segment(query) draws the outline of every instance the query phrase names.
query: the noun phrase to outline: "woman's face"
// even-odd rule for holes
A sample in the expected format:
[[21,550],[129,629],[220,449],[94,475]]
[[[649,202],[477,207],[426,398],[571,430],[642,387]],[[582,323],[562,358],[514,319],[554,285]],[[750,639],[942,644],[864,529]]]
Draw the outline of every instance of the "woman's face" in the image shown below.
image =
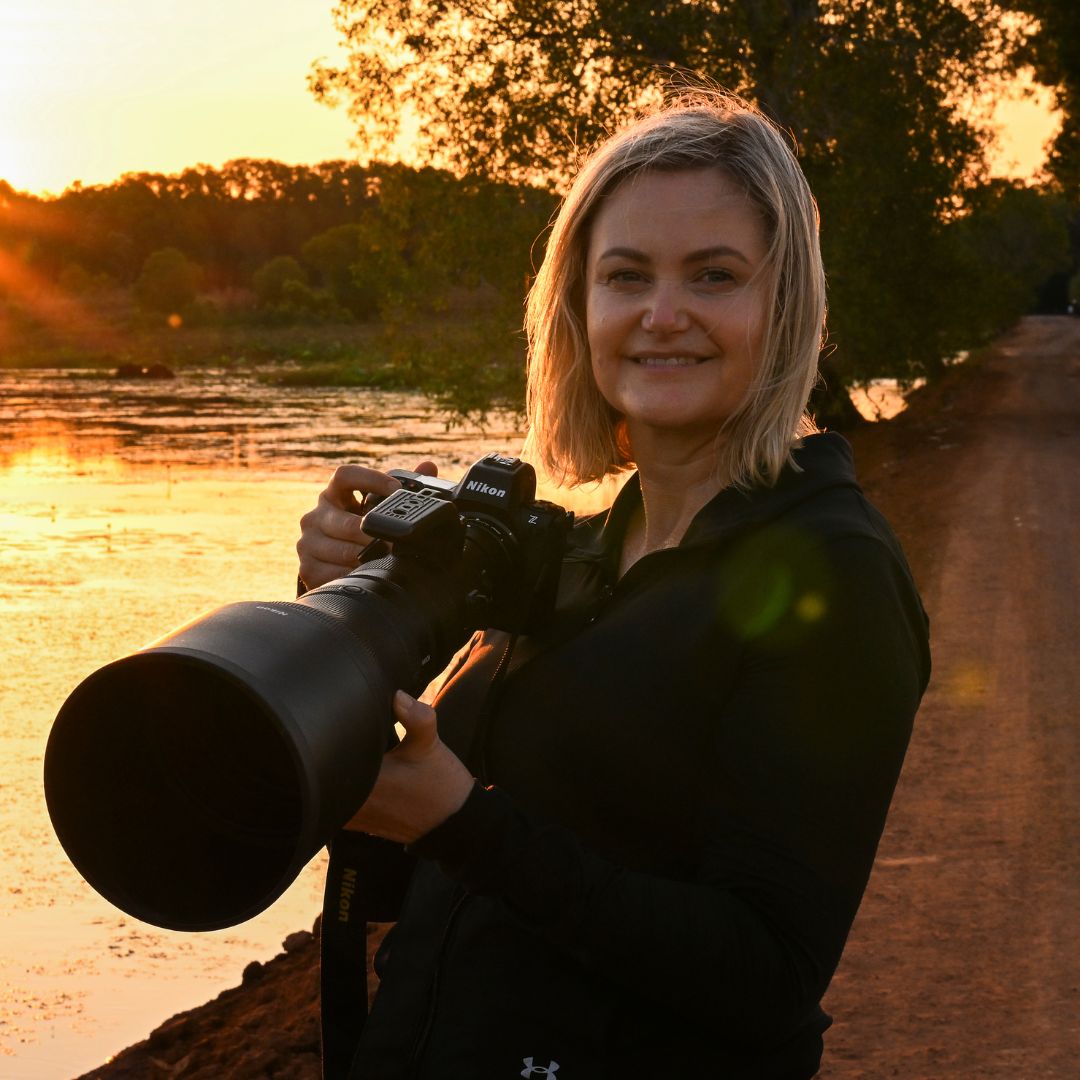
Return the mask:
[[601,394],[624,419],[636,454],[654,438],[708,441],[743,400],[757,368],[767,317],[767,240],[764,218],[736,183],[716,168],[673,172],[647,172],[627,180],[604,201],[591,227],[586,262],[586,320],[593,375]]

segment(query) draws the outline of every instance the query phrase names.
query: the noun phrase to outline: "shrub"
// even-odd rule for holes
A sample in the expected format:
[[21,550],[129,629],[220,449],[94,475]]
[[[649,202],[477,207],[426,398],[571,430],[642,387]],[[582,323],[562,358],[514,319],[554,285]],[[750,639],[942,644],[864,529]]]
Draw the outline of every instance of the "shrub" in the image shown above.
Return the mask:
[[283,292],[288,285],[295,283],[306,286],[306,274],[298,261],[290,255],[280,255],[269,260],[256,270],[252,277],[252,286],[261,307],[268,307],[282,303]]
[[182,311],[194,301],[199,281],[199,269],[178,249],[169,247],[155,251],[147,257],[134,287],[135,298],[140,307],[147,311],[167,314]]

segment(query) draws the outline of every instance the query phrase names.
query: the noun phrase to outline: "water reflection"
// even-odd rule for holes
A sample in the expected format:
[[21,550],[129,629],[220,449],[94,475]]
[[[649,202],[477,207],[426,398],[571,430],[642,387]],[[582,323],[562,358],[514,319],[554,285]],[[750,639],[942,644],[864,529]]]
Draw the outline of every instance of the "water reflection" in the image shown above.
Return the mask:
[[444,416],[419,395],[354,389],[279,387],[264,381],[257,373],[216,370],[185,372],[175,381],[122,380],[98,373],[44,370],[0,374],[0,468],[32,444],[62,447],[72,461],[107,467],[108,458],[120,466],[174,465],[218,466],[292,473],[305,472],[346,459],[377,460],[424,451],[452,467],[465,468],[479,438],[490,448],[507,449],[521,444],[516,416],[493,414],[483,428],[471,426],[448,427]]
[[911,391],[926,385],[926,378],[915,379],[910,385],[901,384],[897,379],[876,379],[864,385],[853,387],[850,391],[850,396],[858,411],[865,419],[874,422],[893,418],[907,407],[906,396]]

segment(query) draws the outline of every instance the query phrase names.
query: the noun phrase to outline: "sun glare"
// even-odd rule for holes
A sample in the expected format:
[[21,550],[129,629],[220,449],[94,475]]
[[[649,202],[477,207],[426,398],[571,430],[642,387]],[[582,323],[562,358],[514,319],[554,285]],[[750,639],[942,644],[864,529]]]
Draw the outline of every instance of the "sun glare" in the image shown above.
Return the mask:
[[[19,151],[5,139],[0,144],[0,181],[7,181],[15,189],[17,185],[6,178],[25,175],[25,171]],[[3,209],[2,203],[0,209]]]
[[85,343],[91,343],[104,350],[115,350],[120,344],[116,333],[84,305],[29,268],[15,255],[0,249],[0,289],[12,295],[39,321],[61,336],[78,339]]

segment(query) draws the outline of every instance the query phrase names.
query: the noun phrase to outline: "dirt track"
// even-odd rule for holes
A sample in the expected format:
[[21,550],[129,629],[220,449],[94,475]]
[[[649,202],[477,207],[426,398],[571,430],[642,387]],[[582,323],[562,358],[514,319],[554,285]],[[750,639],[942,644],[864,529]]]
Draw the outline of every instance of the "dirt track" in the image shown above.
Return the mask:
[[1080,1076],[1080,570],[1080,319],[1030,317],[978,362],[981,368],[929,410],[912,409],[912,419],[860,462],[863,482],[897,525],[909,550],[930,616],[935,667],[869,889],[826,1006],[838,1019],[827,1040],[821,1080],[860,1078],[1047,1080]]

